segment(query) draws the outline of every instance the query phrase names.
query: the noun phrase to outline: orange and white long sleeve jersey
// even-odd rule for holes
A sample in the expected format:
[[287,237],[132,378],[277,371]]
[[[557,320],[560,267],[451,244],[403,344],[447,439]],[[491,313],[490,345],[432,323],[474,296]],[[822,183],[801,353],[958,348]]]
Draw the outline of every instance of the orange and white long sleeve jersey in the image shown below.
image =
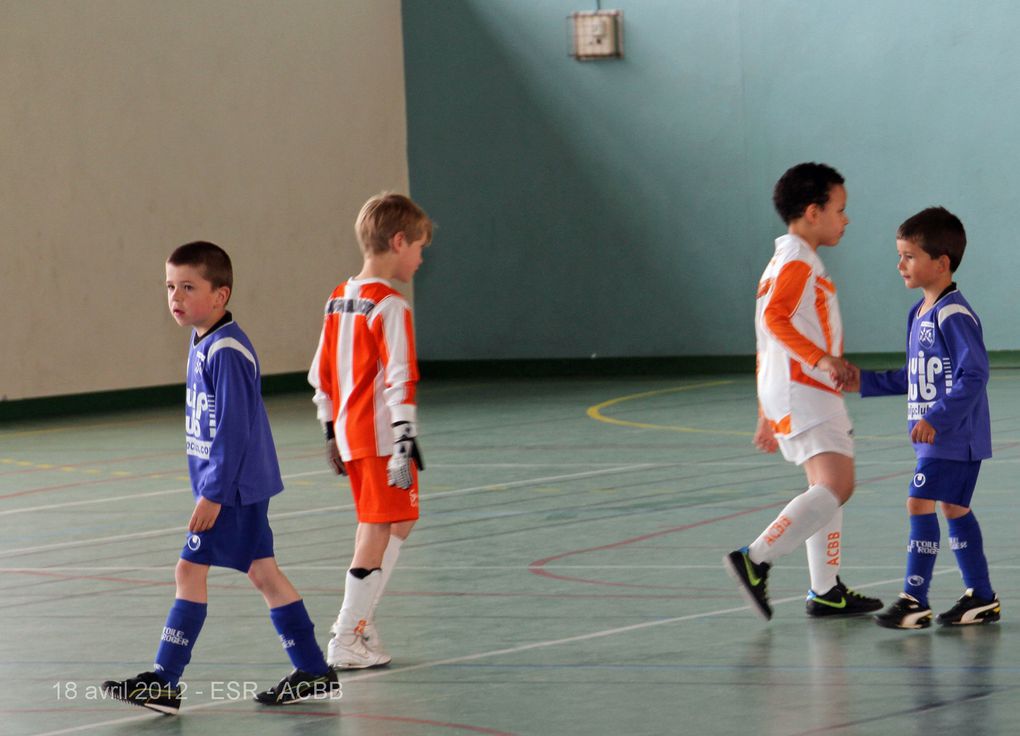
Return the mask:
[[757,387],[761,411],[778,436],[792,437],[846,411],[843,398],[825,371],[813,368],[825,354],[841,356],[843,351],[843,331],[835,285],[828,277],[821,259],[800,236],[788,234],[775,240],[775,254],[763,273],[758,288],[756,305]]
[[322,333],[308,377],[309,382],[315,389],[314,400],[320,422],[333,422],[338,447],[343,461],[373,456],[381,457],[392,455],[393,439],[391,424],[403,421],[416,422],[416,385],[419,378],[415,351],[412,314],[408,302],[383,279],[349,279],[334,290],[326,304]]

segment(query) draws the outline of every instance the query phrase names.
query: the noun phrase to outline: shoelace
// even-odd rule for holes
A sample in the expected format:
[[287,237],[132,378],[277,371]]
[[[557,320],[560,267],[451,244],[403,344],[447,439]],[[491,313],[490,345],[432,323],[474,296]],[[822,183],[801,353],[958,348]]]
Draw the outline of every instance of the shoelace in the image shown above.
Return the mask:
[[867,596],[863,595],[848,587],[841,583],[840,584],[843,589],[843,592],[846,597],[850,597],[858,599],[863,600],[867,598]]

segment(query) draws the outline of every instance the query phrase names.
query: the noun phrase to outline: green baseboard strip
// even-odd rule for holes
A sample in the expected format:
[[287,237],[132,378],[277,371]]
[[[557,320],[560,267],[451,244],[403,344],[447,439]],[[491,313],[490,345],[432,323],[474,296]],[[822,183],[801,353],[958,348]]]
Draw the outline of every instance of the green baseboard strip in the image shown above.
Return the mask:
[[[754,373],[755,356],[734,356],[695,356],[575,359],[493,360],[471,361],[420,361],[422,380],[472,380],[558,378],[591,378],[701,375]],[[90,393],[0,401],[0,423],[30,420],[52,417],[107,413],[114,411],[164,407],[184,403],[184,384],[167,385],[114,390]],[[304,371],[263,376],[263,395],[268,396],[303,392],[311,394]],[[846,356],[856,364],[867,369],[899,368],[903,361],[903,353],[859,353]],[[990,354],[992,369],[1020,369],[1020,351],[995,351]]]
[[621,357],[586,359],[582,358],[458,361],[420,361],[420,371],[423,380],[469,379],[561,378],[633,377],[754,372],[755,356],[736,356]]
[[[38,419],[50,417],[108,413],[118,411],[157,408],[178,405],[183,408],[185,397],[184,383],[156,386],[6,401],[0,401],[0,423]],[[263,376],[263,395],[267,396],[305,391],[311,396],[312,390],[307,382],[307,374],[302,372]]]

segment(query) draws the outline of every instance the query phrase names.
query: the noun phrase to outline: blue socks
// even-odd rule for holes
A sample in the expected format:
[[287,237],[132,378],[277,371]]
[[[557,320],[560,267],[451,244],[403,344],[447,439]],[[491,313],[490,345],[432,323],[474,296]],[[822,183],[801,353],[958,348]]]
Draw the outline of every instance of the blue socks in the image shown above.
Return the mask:
[[207,604],[194,602],[176,598],[167,617],[155,658],[155,671],[159,676],[168,681],[171,687],[176,687],[191,657],[192,650],[206,618]]
[[314,626],[304,606],[303,601],[299,599],[293,603],[270,610],[270,617],[279,635],[284,648],[295,668],[313,675],[324,675],[329,669],[322,652],[314,637]]
[[972,512],[958,518],[948,520],[948,531],[950,545],[954,552],[966,587],[972,588],[976,597],[986,600],[992,600],[995,595],[990,583],[987,562],[983,552],[983,542],[980,527],[976,518]]
[[904,592],[918,600],[923,607],[928,607],[928,593],[939,547],[940,529],[937,514],[910,515],[910,537],[907,550],[907,565],[904,586]]
[[[190,659],[192,650],[206,618],[207,604],[176,599],[169,612],[155,659],[155,672],[173,687],[177,686]],[[325,674],[329,668],[314,637],[314,626],[307,613],[301,599],[291,604],[270,610],[272,621],[295,668],[314,675]]]

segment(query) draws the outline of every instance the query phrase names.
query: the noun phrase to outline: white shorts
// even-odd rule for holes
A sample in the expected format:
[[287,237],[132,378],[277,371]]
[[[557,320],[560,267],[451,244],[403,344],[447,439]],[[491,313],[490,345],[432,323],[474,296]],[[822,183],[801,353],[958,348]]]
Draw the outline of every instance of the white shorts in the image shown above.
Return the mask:
[[777,437],[783,457],[788,461],[800,465],[815,455],[827,452],[832,452],[854,458],[853,426],[846,411],[833,417],[793,437]]

